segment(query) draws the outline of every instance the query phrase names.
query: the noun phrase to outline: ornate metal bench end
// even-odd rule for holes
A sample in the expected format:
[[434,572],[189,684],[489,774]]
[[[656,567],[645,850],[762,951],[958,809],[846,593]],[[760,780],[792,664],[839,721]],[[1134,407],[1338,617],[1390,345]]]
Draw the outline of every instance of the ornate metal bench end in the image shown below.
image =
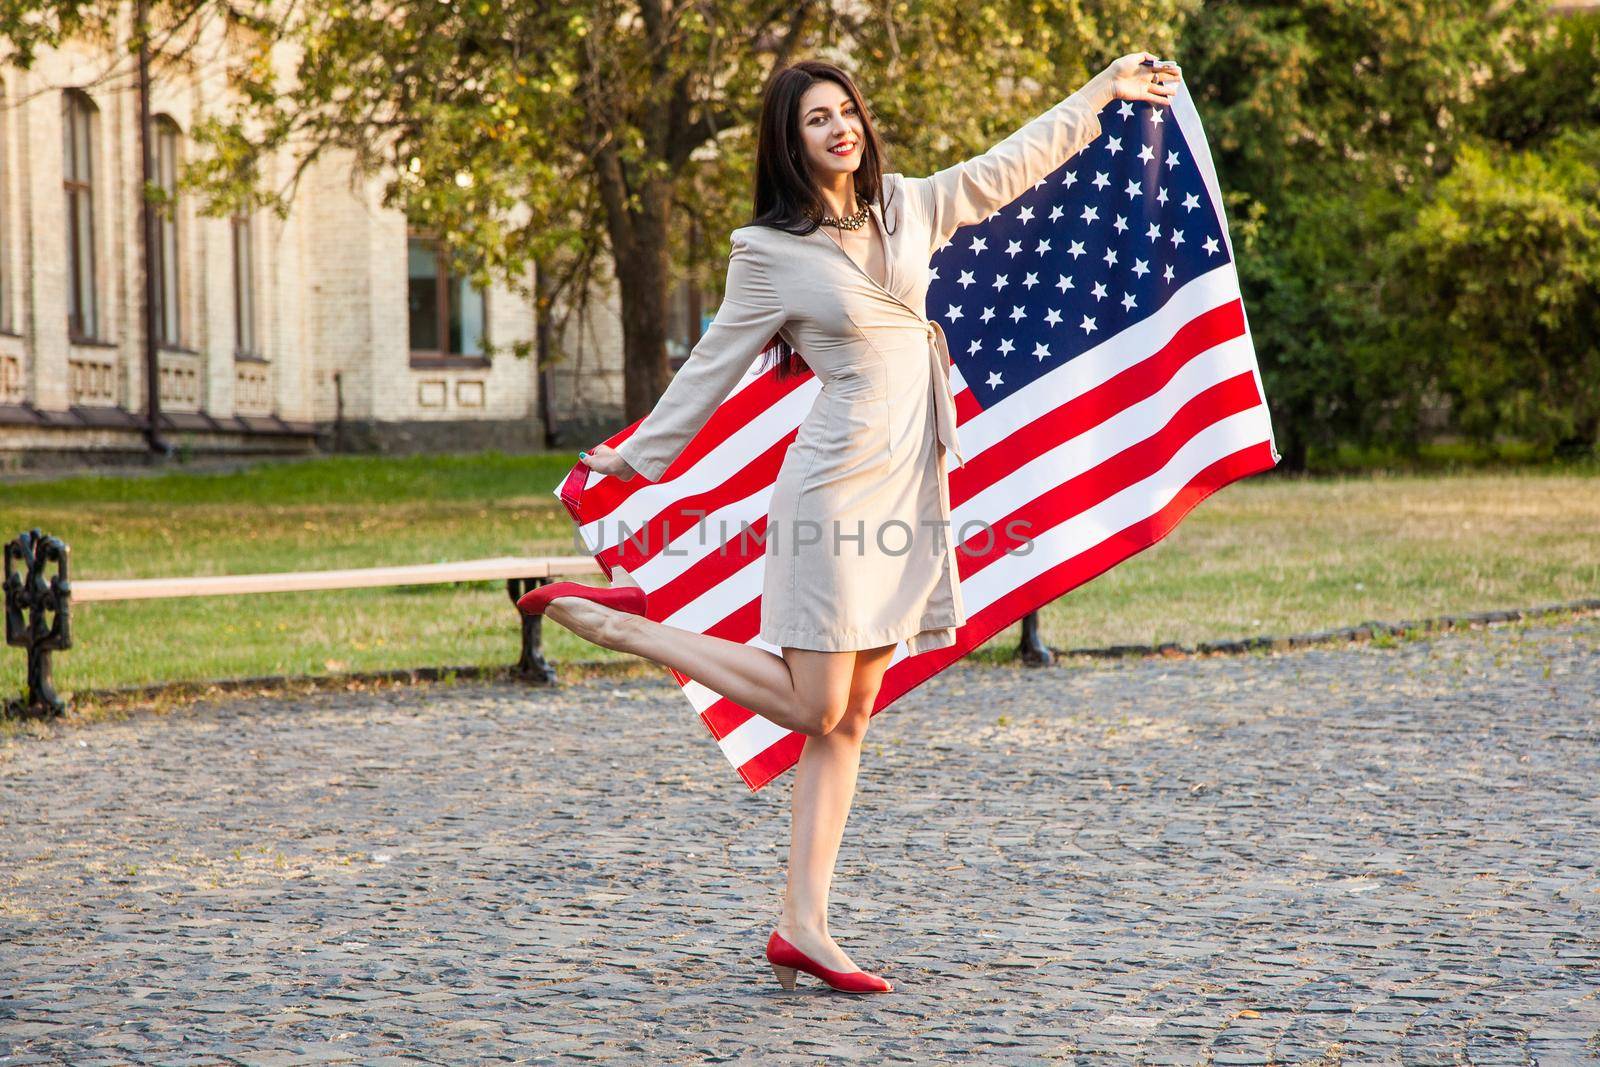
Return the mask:
[[1029,613],[1023,617],[1020,643],[1018,649],[1018,654],[1024,664],[1030,666],[1048,666],[1054,661],[1054,655],[1040,637],[1037,611]]
[[[27,650],[27,692],[23,699],[5,702],[3,710],[7,717],[56,717],[67,709],[52,687],[50,653],[71,648],[70,617],[70,549],[63,541],[34,529],[24,533],[5,545],[3,577],[6,644]],[[47,578],[46,573],[53,565],[54,573]]]
[[[542,616],[526,616],[519,613],[522,626],[522,645],[519,661],[513,668],[513,673],[527,681],[538,683],[554,683],[556,679],[555,671],[542,654]],[[514,604],[529,591],[552,580],[548,578],[515,578],[506,580],[508,595]]]

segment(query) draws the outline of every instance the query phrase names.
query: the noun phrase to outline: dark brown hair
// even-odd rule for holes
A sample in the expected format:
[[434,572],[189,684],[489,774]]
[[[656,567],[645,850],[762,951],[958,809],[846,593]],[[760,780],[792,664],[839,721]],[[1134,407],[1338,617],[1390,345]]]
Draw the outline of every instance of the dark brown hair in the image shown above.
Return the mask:
[[[883,156],[880,142],[861,94],[851,76],[833,63],[804,59],[773,74],[764,91],[759,125],[752,225],[766,225],[802,236],[818,230],[825,207],[805,159],[799,112],[802,96],[819,81],[828,80],[840,85],[855,106],[862,128],[860,164],[854,173],[855,192],[862,202],[885,208],[881,200]],[[780,378],[805,372],[809,368],[801,356],[778,335],[766,352],[774,352]]]

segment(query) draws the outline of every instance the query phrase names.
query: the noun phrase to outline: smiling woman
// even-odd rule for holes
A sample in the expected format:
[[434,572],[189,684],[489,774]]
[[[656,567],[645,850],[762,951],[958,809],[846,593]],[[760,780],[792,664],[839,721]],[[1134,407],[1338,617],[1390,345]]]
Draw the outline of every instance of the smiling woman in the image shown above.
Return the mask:
[[[749,613],[668,623],[676,590],[635,612],[605,607],[582,585],[544,589],[526,604],[602,645],[646,657],[687,676],[736,710],[749,761],[796,768],[793,833],[784,908],[767,950],[779,981],[791,988],[797,967],[851,992],[888,992],[888,981],[858,970],[826,931],[827,888],[854,789],[862,739],[892,659],[951,647],[968,618],[961,596],[946,469],[947,455],[962,463],[945,333],[925,315],[931,256],[959,227],[979,221],[1014,200],[1100,134],[1099,112],[1116,97],[1165,105],[1172,100],[1177,71],[1144,52],[1127,55],[989,150],[925,178],[885,172],[882,148],[854,79],[833,63],[804,60],[769,79],[759,121],[753,220],[732,232],[725,297],[714,321],[654,408],[615,448],[603,445],[579,457],[596,475],[670,483],[681,474],[694,489],[648,495],[650,515],[695,507],[726,470],[716,465],[740,445],[714,439],[685,457],[686,448],[765,351],[777,354],[777,380],[809,371],[817,381],[803,422],[783,451],[758,548],[749,537],[722,547],[742,575],[760,573],[759,626],[753,633]],[[643,584],[623,573],[637,569],[657,591],[671,580],[647,548],[611,567],[618,584]],[[620,499],[639,489],[607,486]]]

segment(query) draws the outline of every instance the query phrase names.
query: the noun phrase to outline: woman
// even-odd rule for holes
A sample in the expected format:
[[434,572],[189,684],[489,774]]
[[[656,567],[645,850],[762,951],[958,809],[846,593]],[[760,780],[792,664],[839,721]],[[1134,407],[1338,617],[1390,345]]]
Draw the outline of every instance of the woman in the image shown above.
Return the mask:
[[654,409],[618,447],[599,446],[579,459],[601,475],[658,480],[763,352],[776,346],[782,373],[811,368],[823,385],[783,460],[768,506],[759,648],[644,618],[644,593],[622,571],[610,590],[566,582],[542,586],[522,599],[523,611],[546,614],[594,644],[639,655],[682,672],[743,707],[806,737],[794,780],[788,878],[782,912],[766,949],[776,977],[789,990],[799,969],[850,992],[890,992],[888,981],[858,969],[828,933],[827,902],[835,861],[853,796],[863,738],[893,650],[903,640],[909,654],[952,645],[965,618],[950,537],[946,450],[960,456],[943,331],[923,314],[931,256],[954,232],[1009,204],[1100,134],[1099,112],[1116,98],[1168,106],[1178,67],[1141,51],[1120,58],[1071,95],[983,154],[922,179],[883,172],[880,146],[853,79],[832,64],[807,61],[774,74],[765,92],[759,133],[754,222],[734,231],[724,299],[713,322]]

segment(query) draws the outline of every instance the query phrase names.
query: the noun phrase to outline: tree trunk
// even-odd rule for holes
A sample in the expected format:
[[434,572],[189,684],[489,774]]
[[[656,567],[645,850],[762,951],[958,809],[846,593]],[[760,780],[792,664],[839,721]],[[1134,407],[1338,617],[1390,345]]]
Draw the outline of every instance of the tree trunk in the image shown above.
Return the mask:
[[670,267],[669,228],[671,216],[671,185],[657,180],[640,191],[641,208],[629,217],[629,238],[624,242],[613,241],[613,247],[627,250],[614,258],[623,331],[624,417],[628,424],[648,414],[664,391],[671,377],[666,344],[669,321],[668,302]]

